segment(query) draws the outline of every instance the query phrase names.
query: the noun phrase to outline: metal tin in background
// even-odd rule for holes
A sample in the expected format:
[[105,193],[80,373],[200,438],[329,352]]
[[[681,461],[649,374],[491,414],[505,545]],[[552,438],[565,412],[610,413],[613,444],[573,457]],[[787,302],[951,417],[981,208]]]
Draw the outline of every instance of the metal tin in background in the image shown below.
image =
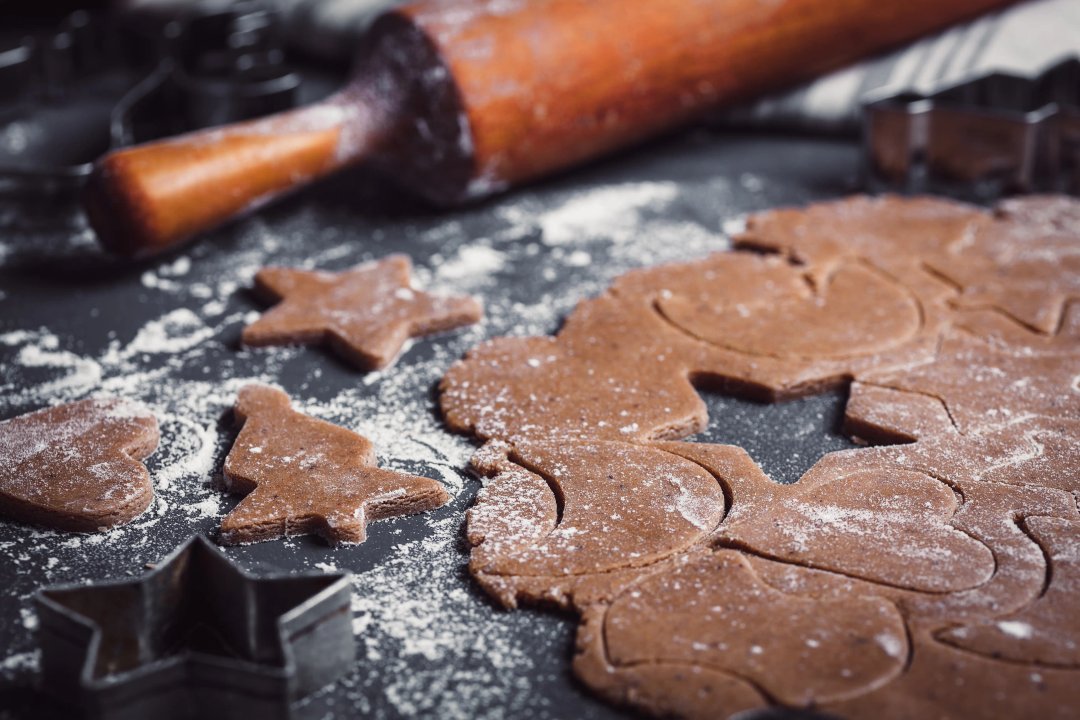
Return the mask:
[[280,15],[258,0],[242,0],[223,10],[196,3],[186,14],[170,18],[146,18],[136,13],[108,15],[78,11],[67,17],[56,29],[0,44],[0,189],[70,193],[77,190],[92,170],[94,160],[108,150],[223,123],[246,120],[295,106],[298,101],[301,77],[286,60],[280,34]]
[[1080,194],[1080,59],[1072,58],[1059,63],[1030,78],[1001,73],[988,74],[947,88],[933,94],[903,93],[872,96],[864,105],[863,144],[864,177],[871,190],[943,194],[984,202],[1007,194],[1032,192]]
[[228,720],[290,718],[290,703],[334,681],[354,666],[355,654],[350,605],[351,587],[348,573],[290,574],[258,578],[239,569],[211,542],[201,535],[193,537],[144,575],[135,579],[43,588],[35,596],[42,661],[43,688],[50,697],[80,709],[84,716],[103,720],[209,718]]

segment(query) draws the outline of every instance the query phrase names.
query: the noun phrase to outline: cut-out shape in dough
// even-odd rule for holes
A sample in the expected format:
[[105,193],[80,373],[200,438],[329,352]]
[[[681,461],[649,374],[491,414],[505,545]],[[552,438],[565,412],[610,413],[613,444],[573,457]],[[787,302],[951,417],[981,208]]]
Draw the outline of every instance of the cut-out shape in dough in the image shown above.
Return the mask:
[[1058,347],[1041,353],[997,347],[962,333],[955,333],[945,337],[935,362],[897,372],[866,374],[864,381],[890,388],[933,396],[943,402],[957,429],[962,433],[969,433],[994,425],[1005,424],[1028,415],[1080,420],[1080,386],[1077,381],[1080,364],[1080,344],[1060,343]]
[[469,568],[484,583],[489,578],[503,590],[498,599],[511,606],[517,600],[514,579],[534,577],[561,578],[599,574],[650,565],[692,545],[712,531],[725,513],[724,493],[714,477],[694,463],[653,448],[622,443],[523,442],[512,446],[495,442],[478,453],[472,464],[477,471],[493,477],[469,515],[468,532],[474,546]]
[[738,713],[768,706],[768,699],[750,682],[740,677],[696,664],[668,662],[664,663],[650,662],[614,667],[607,656],[604,628],[607,604],[594,604],[585,608],[576,638],[577,650],[573,664],[574,673],[593,691],[613,704],[632,707],[652,715],[677,717],[689,720],[712,720],[718,717],[733,717]]
[[676,326],[708,343],[747,354],[789,358],[843,358],[887,351],[913,338],[922,324],[919,301],[905,288],[880,272],[859,263],[841,264],[817,289],[808,285],[798,267],[752,256],[725,254],[714,257],[743,265],[749,258],[767,269],[752,268],[739,272],[729,272],[699,288],[681,288],[662,294],[657,302],[660,311]]
[[242,428],[224,464],[223,475],[228,490],[246,495],[221,522],[220,541],[227,544],[258,542],[288,535],[317,534],[331,542],[363,542],[368,521],[429,510],[443,505],[449,498],[441,484],[434,480],[378,468],[372,443],[356,433],[292,410],[288,396],[282,391],[259,385],[248,385],[241,390],[233,412]]
[[1058,199],[1052,202],[1011,202],[1002,213],[1007,219],[982,225],[969,236],[940,249],[927,258],[927,265],[961,290],[955,301],[958,306],[968,308],[995,308],[1036,331],[1050,335],[1057,331],[1066,300],[1080,297],[1080,245],[1076,240],[1080,227],[1080,201]]
[[750,460],[740,448],[689,443],[661,443],[657,446],[701,463],[730,488],[733,507],[717,534],[717,540],[770,558],[851,575],[887,585],[937,593],[973,588],[987,581],[994,571],[994,559],[988,548],[950,525],[959,505],[956,494],[944,483],[923,473],[899,468],[848,469],[840,472],[823,472],[820,463],[793,485],[775,484]]
[[698,666],[748,679],[770,697],[788,706],[807,707],[857,694],[886,683],[901,672],[908,654],[905,625],[897,608],[884,598],[860,597],[821,600],[784,594],[761,582],[740,552],[731,550],[708,552],[667,572],[650,577],[617,596],[605,613],[603,631],[608,661],[613,668],[653,663]]
[[782,208],[754,215],[748,219],[746,231],[734,239],[736,248],[765,250],[779,253],[806,267],[808,274],[817,279],[828,277],[840,263],[854,259],[871,262],[912,287],[927,287],[920,267],[923,256],[965,240],[977,228],[990,222],[989,215],[974,207],[932,197],[907,198],[887,195],[882,197],[855,196],[801,208]]
[[1076,471],[1080,464],[1080,422],[1037,417],[1029,417],[973,435],[950,437],[946,435],[932,437],[911,447],[909,452],[893,449],[882,449],[882,456],[895,458],[906,465],[918,465],[924,472],[957,481],[976,480],[999,484],[1022,485],[1080,493],[1080,478]]
[[706,408],[690,382],[688,358],[697,343],[676,332],[651,309],[637,306],[627,307],[609,295],[580,303],[557,337],[499,338],[476,347],[450,368],[442,380],[440,402],[445,419],[452,429],[476,434],[480,438],[512,441],[529,437],[552,437],[623,441],[682,436],[705,428]]
[[921,438],[946,437],[954,435],[956,431],[943,403],[938,399],[931,396],[904,392],[858,382],[853,382],[849,390],[849,395],[845,410],[843,429],[848,436],[875,444],[911,443]]
[[1049,583],[1041,597],[1016,613],[942,631],[937,637],[945,642],[992,657],[1025,663],[1073,668],[1080,667],[1080,590],[1080,522],[1050,517],[1029,517],[1024,524],[1044,549],[1050,562]]
[[937,641],[927,631],[913,632],[911,663],[899,677],[875,690],[843,701],[825,704],[821,709],[828,714],[844,718],[864,718],[868,720],[905,720],[913,718],[988,719],[1030,718],[1068,720],[1076,717],[1076,708],[1080,706],[1080,685],[1075,671],[1000,661]]
[[[760,400],[772,401],[805,395],[844,385],[851,377],[868,369],[904,368],[931,360],[947,318],[941,300],[952,289],[920,272],[918,280],[928,288],[897,280],[892,274],[856,258],[846,258],[818,278],[788,258],[741,253],[717,253],[700,260],[632,271],[616,279],[607,294],[630,315],[647,310],[663,317],[665,335],[678,335],[697,342],[683,345],[683,362],[695,384]],[[875,324],[858,318],[858,332],[815,308],[832,298],[833,310],[842,305],[847,322],[861,313],[876,318]],[[840,295],[850,295],[859,284],[882,306],[880,316],[866,297],[846,304],[836,301]],[[839,294],[832,280],[840,279]]]
[[989,581],[975,587],[950,593],[927,593],[873,583],[866,580],[751,555],[747,558],[763,580],[785,592],[812,596],[845,597],[853,595],[874,595],[889,598],[900,607],[910,627],[936,629],[944,624],[990,620],[1019,610],[1035,601],[1043,592],[1048,570],[1045,553],[1022,526],[1023,520],[1017,517],[1016,507],[1035,514],[1080,521],[1073,496],[1060,491],[1026,486],[1009,486],[992,483],[970,482],[957,484],[965,502],[954,518],[952,525],[994,551],[995,572]]
[[93,532],[129,522],[146,510],[153,498],[153,489],[146,467],[140,462],[154,452],[159,442],[158,421],[146,408],[123,399],[92,398],[25,414],[0,423],[0,516],[63,530]]
[[456,328],[478,322],[483,312],[478,302],[470,297],[438,297],[411,288],[411,262],[406,255],[391,255],[379,261],[364,264],[339,273],[272,267],[261,269],[255,277],[256,290],[276,305],[243,330],[242,342],[249,346],[327,343],[345,359],[364,370],[382,369],[393,362],[409,338]]

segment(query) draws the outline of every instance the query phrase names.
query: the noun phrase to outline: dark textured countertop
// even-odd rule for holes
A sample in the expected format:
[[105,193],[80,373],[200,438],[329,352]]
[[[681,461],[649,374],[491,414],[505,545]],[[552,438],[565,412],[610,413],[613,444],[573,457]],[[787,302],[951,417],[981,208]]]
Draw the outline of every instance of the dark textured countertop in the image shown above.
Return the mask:
[[[233,436],[227,413],[237,389],[248,381],[274,382],[290,393],[299,409],[358,431],[375,441],[382,464],[441,479],[454,497],[449,505],[429,514],[374,523],[364,544],[331,548],[313,537],[227,549],[229,556],[255,571],[339,569],[355,572],[354,625],[359,653],[353,673],[294,708],[298,717],[605,718],[620,714],[586,695],[570,674],[574,621],[559,615],[535,610],[501,611],[469,580],[462,520],[480,485],[464,468],[474,444],[441,428],[434,387],[448,365],[485,337],[553,332],[578,299],[601,292],[613,277],[633,267],[700,256],[726,246],[724,231],[748,211],[846,194],[854,188],[856,148],[841,142],[696,131],[684,133],[481,205],[443,213],[419,206],[363,171],[352,171],[232,225],[169,257],[133,266],[101,256],[78,216],[49,200],[0,197],[0,418],[93,394],[120,395],[144,402],[159,414],[163,441],[148,463],[159,500],[131,525],[100,535],[71,535],[0,521],[0,719],[39,716],[31,593],[46,584],[126,576],[165,555],[194,532],[212,532],[234,502],[213,484]],[[416,342],[392,368],[377,374],[361,375],[320,349],[240,350],[239,330],[261,307],[247,290],[254,270],[268,263],[338,269],[392,252],[411,254],[425,289],[474,293],[487,305],[483,325]],[[777,479],[793,481],[825,452],[849,445],[837,432],[844,396],[832,394],[771,406],[709,395],[711,423],[700,439],[741,444]]]

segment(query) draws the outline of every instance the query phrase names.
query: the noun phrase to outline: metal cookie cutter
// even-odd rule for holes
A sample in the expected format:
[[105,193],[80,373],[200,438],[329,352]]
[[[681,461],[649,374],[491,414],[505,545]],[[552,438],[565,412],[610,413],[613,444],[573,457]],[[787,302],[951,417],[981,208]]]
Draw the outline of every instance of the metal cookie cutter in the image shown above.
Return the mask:
[[1072,58],[1061,62],[1030,78],[1002,73],[989,74],[928,95],[908,93],[871,96],[864,105],[863,150],[865,179],[873,191],[932,192],[985,201],[1007,194],[1036,192],[1080,194],[1080,59]]
[[99,156],[112,149],[223,123],[246,120],[296,105],[301,78],[286,61],[280,29],[280,14],[260,0],[242,0],[223,9],[211,4],[195,4],[183,18],[149,16],[133,11],[108,15],[76,11],[54,30],[0,45],[0,189],[71,192],[79,188]]
[[113,146],[120,147],[211,126],[249,119],[293,107],[297,102],[301,78],[285,61],[279,14],[258,0],[240,0],[221,10],[210,4],[196,4],[186,20],[166,22],[158,31],[167,47],[157,67],[125,96],[114,110],[111,129]]
[[203,718],[290,718],[290,703],[338,678],[354,665],[355,655],[350,606],[351,588],[348,573],[290,575],[256,578],[236,568],[220,550],[203,536],[195,536],[138,579],[45,588],[36,594],[44,689],[53,697],[78,707],[88,717],[112,720]]
[[109,148],[109,121],[113,106],[122,96],[130,83],[123,73],[109,71],[118,64],[113,53],[113,26],[84,11],[76,11],[53,30],[13,40],[0,47],[0,189],[28,187],[64,190],[77,186],[90,171],[92,161]]

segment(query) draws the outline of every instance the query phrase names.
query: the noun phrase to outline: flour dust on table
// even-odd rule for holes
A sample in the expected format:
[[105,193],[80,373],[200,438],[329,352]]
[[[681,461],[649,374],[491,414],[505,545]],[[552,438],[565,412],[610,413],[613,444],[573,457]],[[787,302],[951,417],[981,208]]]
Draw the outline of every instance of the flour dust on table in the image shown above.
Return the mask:
[[[29,717],[36,701],[32,688],[36,663],[30,595],[42,585],[123,577],[157,561],[195,532],[212,533],[237,500],[221,490],[221,466],[235,436],[229,413],[242,387],[255,383],[286,389],[296,411],[365,436],[377,447],[380,466],[438,482],[450,497],[448,505],[424,514],[373,523],[362,546],[334,547],[299,537],[226,550],[248,569],[349,570],[354,574],[354,625],[361,651],[355,673],[294,708],[299,717],[365,714],[381,719],[433,714],[449,718],[614,716],[569,680],[562,657],[570,650],[569,626],[558,617],[503,613],[485,600],[467,574],[462,518],[479,485],[465,471],[475,444],[446,430],[436,410],[434,388],[447,369],[469,347],[492,335],[551,333],[579,299],[595,294],[620,273],[655,262],[695,258],[729,245],[722,227],[743,213],[804,192],[780,183],[752,192],[711,172],[682,178],[661,167],[655,179],[597,177],[572,186],[556,185],[449,216],[386,216],[367,221],[353,209],[306,196],[242,223],[155,265],[127,269],[102,259],[83,230],[9,226],[0,242],[3,326],[0,330],[0,416],[6,417],[90,397],[121,397],[145,406],[160,420],[161,444],[147,462],[155,497],[146,512],[125,526],[92,535],[66,534],[13,523],[0,526],[0,547],[8,561],[9,595],[0,624],[0,691],[12,697],[10,717]],[[412,256],[417,285],[439,295],[472,294],[485,299],[482,324],[407,344],[394,366],[361,374],[332,357],[300,348],[242,349],[239,334],[263,309],[249,291],[257,270],[268,265],[337,272],[396,252]],[[702,143],[693,139],[687,154],[696,156]]]

